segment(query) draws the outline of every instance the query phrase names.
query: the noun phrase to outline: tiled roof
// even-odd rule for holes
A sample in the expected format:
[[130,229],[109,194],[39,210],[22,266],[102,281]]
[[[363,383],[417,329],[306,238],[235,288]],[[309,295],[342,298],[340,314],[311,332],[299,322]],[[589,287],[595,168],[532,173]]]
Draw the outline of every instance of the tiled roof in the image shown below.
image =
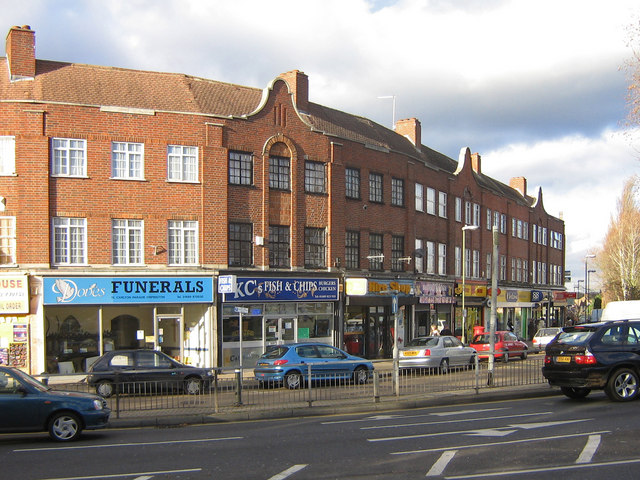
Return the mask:
[[[41,60],[36,60],[36,76],[34,80],[10,82],[5,57],[0,66],[0,98],[7,100],[21,100],[130,108],[199,114],[223,117],[240,117],[248,115],[258,108],[262,98],[263,90],[180,74],[155,72]],[[424,145],[419,150],[405,137],[368,119],[310,102],[308,112],[301,113],[302,119],[313,129],[327,135],[361,143],[375,149],[397,152],[422,162],[430,168],[453,174],[458,166],[458,162]],[[524,197],[514,189],[482,174],[475,174],[479,184],[499,195],[530,205],[532,200]]]

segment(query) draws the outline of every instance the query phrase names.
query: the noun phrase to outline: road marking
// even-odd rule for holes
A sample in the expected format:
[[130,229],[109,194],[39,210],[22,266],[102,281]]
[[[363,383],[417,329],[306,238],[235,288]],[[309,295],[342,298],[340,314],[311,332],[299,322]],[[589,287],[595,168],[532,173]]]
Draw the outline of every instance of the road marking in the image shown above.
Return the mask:
[[307,467],[309,465],[305,464],[298,464],[300,465],[295,465],[284,471],[269,478],[268,480],[282,480]]
[[154,477],[146,475],[144,476],[138,477],[133,480],[149,480]]
[[202,471],[201,467],[193,469],[169,470],[165,471],[143,472],[126,474],[117,474],[92,476],[66,477],[42,479],[43,480],[91,480],[95,479],[118,478],[133,477],[150,478],[155,475],[164,475],[184,473],[190,473]]
[[554,467],[544,467],[532,469],[515,470],[495,472],[488,472],[475,474],[451,476],[443,477],[448,480],[457,480],[477,478],[488,478],[506,476],[520,474],[551,472],[564,471],[578,469],[601,467],[624,465],[635,463],[640,463],[640,458],[632,459],[597,463],[581,464],[576,464]]
[[475,418],[467,419],[451,420],[451,419],[433,422],[425,422],[391,425],[379,425],[363,427],[359,428],[362,430],[383,429],[388,428],[395,428],[419,426],[445,424],[457,423],[472,422],[503,419],[507,418],[511,419],[512,418],[533,416],[546,415],[554,412],[536,412],[538,413],[533,413],[513,415],[498,416]]
[[450,447],[444,447],[407,451],[391,452],[390,455],[402,455],[437,452],[454,449],[463,449],[485,447],[532,442],[545,441],[575,437],[580,437],[584,436],[611,433],[611,431],[596,431],[598,432],[593,432],[573,434],[544,437],[539,437],[517,440],[512,440],[500,442],[491,442],[480,444],[473,444]]
[[189,443],[212,442],[243,439],[245,437],[224,437],[222,438],[212,438],[204,439],[182,440],[164,441],[152,442],[129,443],[113,444],[90,445],[72,446],[48,447],[23,449],[16,449],[12,452],[37,452],[42,451],[75,450],[88,449],[103,448],[126,447],[140,446],[159,445],[172,444]]
[[528,430],[536,428],[542,428],[552,426],[563,425],[569,423],[575,423],[592,420],[590,419],[579,419],[575,420],[554,422],[543,422],[523,424],[508,425],[503,427],[475,430],[454,431],[431,433],[410,435],[391,437],[387,437],[372,439],[367,439],[367,441],[372,442],[390,441],[408,439],[422,438],[460,434],[480,436],[504,436],[516,432],[518,428]]
[[471,410],[463,410],[442,412],[414,415],[406,415],[394,414],[370,416],[369,417],[356,419],[330,421],[322,422],[323,425],[332,424],[354,423],[372,421],[386,420],[400,418],[414,418],[434,416],[448,416],[461,415],[473,413],[480,413],[508,409],[508,407],[502,407],[500,408],[477,409]]
[[590,463],[593,457],[599,446],[601,439],[601,435],[590,435],[585,446],[580,455],[576,461],[576,464]]
[[457,452],[457,450],[447,450],[442,454],[435,464],[434,464],[426,475],[427,477],[432,476],[437,476],[441,475],[444,470],[449,463],[453,458]]

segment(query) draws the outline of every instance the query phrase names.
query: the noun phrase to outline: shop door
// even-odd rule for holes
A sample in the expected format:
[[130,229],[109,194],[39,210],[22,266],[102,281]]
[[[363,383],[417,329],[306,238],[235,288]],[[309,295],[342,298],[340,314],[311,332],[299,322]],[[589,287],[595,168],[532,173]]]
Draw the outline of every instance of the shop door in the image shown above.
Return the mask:
[[293,343],[297,341],[297,317],[278,317],[268,318],[268,317],[264,319],[264,329],[263,333],[264,345],[265,351],[267,346],[274,345],[280,345],[289,343]]
[[157,322],[158,328],[155,349],[159,350],[178,361],[183,362],[183,331],[181,327],[182,323],[182,318],[178,316],[157,316]]

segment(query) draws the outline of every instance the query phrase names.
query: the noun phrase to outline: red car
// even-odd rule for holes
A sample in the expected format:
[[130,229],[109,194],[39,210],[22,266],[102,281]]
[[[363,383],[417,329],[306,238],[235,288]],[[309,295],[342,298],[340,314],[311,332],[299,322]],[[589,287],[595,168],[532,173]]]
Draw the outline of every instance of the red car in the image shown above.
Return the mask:
[[[514,333],[507,331],[497,331],[495,334],[495,359],[502,359],[505,363],[512,357],[521,357],[523,360],[527,358],[528,350],[527,344],[519,340]],[[484,332],[474,336],[470,346],[476,350],[480,359],[486,359],[490,350],[490,332]],[[488,352],[483,354],[482,352]]]

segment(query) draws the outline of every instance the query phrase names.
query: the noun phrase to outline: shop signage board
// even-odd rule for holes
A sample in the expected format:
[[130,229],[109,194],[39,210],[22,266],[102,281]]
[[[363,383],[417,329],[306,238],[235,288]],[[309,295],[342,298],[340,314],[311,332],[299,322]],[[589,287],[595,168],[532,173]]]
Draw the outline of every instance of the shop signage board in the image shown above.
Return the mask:
[[29,313],[29,302],[28,279],[26,275],[16,275],[4,276],[0,276],[0,314],[25,314]]
[[237,289],[235,293],[225,295],[225,302],[278,301],[294,301],[298,302],[313,301],[337,301],[339,297],[339,287],[337,278],[319,278],[255,277],[237,277]]
[[213,277],[45,277],[43,281],[44,287],[44,305],[112,304],[205,303],[213,303]]

